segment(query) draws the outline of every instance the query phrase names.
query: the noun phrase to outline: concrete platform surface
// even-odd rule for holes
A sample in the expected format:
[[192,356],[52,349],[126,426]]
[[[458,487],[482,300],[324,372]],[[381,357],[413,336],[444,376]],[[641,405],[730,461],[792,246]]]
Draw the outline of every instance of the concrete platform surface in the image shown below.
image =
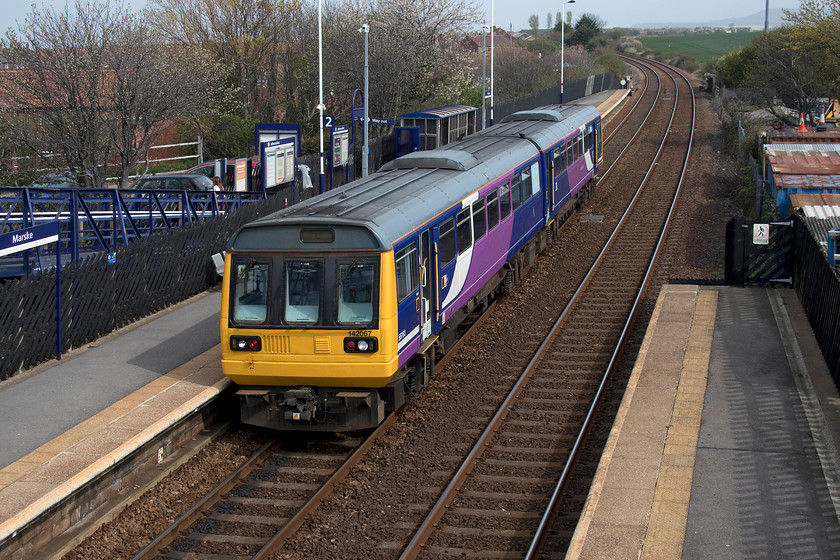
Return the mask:
[[789,559],[840,558],[840,463],[837,443],[840,439],[840,399],[794,291],[753,288],[701,288],[697,286],[665,286],[662,291],[579,524],[566,558],[571,560],[784,558]]

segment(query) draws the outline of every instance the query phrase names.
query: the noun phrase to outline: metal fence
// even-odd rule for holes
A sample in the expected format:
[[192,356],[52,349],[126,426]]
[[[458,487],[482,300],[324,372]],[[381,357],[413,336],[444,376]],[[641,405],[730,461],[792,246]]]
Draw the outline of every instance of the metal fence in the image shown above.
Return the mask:
[[[60,282],[61,352],[81,346],[114,330],[192,296],[219,282],[210,256],[223,250],[231,234],[243,224],[284,207],[283,197],[274,196],[238,209],[227,216],[219,216],[179,229],[166,232],[119,247],[113,255],[100,254],[69,264],[62,269]],[[56,272],[54,268],[46,272],[0,284],[0,379],[8,378],[18,371],[56,357],[59,341],[56,326]]]
[[[614,73],[603,73],[564,83],[564,103],[567,103],[605,90],[621,88],[620,80]],[[557,85],[542,91],[500,103],[494,109],[494,120],[498,121],[509,115],[518,111],[527,110],[544,105],[559,104],[561,86]]]
[[124,189],[41,189],[0,187],[0,234],[19,231],[44,223],[58,222],[60,241],[57,247],[48,249],[36,248],[12,255],[0,256],[0,277],[28,276],[31,272],[53,267],[56,261],[56,250],[60,250],[62,263],[83,258],[93,253],[111,252],[118,247],[146,237],[220,215],[265,198],[265,192],[164,191]]
[[819,240],[814,237],[801,217],[794,215],[794,243],[795,267],[794,286],[818,343],[835,385],[840,389],[840,277],[834,267],[831,266]]

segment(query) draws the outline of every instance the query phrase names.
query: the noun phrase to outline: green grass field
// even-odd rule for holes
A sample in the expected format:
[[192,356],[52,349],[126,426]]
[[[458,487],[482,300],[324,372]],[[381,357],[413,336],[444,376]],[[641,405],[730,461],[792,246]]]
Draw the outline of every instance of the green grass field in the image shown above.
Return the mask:
[[760,32],[740,32],[733,33],[692,34],[669,36],[638,36],[639,41],[648,49],[659,52],[665,56],[682,55],[691,55],[701,64],[709,59],[721,56],[731,49],[747,46]]

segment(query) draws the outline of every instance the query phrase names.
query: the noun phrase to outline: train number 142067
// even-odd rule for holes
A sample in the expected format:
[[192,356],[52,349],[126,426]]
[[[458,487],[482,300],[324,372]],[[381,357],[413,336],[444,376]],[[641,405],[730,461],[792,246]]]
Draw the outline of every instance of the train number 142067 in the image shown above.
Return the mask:
[[372,333],[372,331],[361,330],[357,330],[355,331],[350,331],[348,332],[348,336],[355,337],[370,337]]

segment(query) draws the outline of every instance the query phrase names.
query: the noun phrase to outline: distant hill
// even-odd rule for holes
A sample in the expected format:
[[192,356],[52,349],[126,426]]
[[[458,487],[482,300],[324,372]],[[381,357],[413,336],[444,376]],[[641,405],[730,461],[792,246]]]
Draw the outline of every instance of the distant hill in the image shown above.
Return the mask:
[[[763,28],[765,16],[765,12],[763,10],[752,15],[704,22],[695,22],[641,23],[634,24],[632,27],[642,29],[673,28],[718,27],[726,27],[730,26],[743,27]],[[771,8],[768,13],[769,15],[768,21],[771,28],[779,27],[784,23],[783,19],[784,15],[783,10],[779,8]]]

